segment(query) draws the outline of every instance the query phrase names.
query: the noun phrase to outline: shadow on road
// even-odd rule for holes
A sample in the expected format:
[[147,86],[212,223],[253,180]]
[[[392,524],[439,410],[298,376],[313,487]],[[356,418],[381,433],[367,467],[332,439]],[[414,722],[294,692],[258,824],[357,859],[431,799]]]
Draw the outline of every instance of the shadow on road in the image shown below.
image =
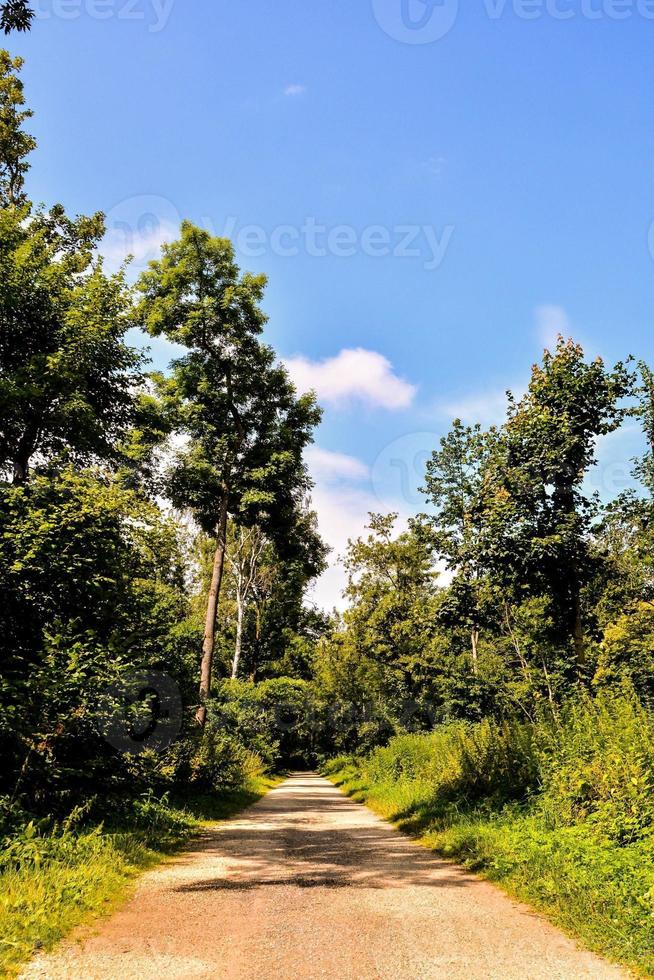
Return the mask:
[[406,838],[388,824],[378,819],[365,807],[347,798],[333,786],[314,774],[296,774],[236,820],[223,827],[210,830],[198,844],[197,850],[209,851],[225,858],[227,869],[224,877],[181,884],[176,890],[180,892],[198,892],[226,890],[244,891],[274,886],[309,888],[323,887],[334,888],[471,887],[477,881]]

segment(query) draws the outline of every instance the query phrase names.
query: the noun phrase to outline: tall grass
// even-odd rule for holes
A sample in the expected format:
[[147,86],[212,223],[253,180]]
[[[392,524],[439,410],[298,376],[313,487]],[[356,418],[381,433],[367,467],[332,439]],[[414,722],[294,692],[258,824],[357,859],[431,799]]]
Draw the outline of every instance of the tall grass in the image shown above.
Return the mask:
[[426,843],[503,884],[508,890],[535,905],[593,948],[654,977],[654,719],[631,694],[581,697],[564,708],[560,717],[545,719],[538,724],[482,722],[476,725],[449,724],[428,735],[402,735],[364,759],[335,759],[327,768],[328,774],[356,797],[409,832],[420,833]]
[[0,862],[0,977],[11,977],[34,951],[49,947],[78,924],[111,908],[124,894],[130,880],[139,872],[157,863],[187,840],[205,821],[226,818],[259,798],[274,782],[258,778],[247,785],[234,790],[186,801],[183,809],[149,796],[126,804],[124,811],[109,824],[85,826],[83,811],[77,811],[61,825],[47,827],[31,821],[21,827],[14,821],[3,841]]

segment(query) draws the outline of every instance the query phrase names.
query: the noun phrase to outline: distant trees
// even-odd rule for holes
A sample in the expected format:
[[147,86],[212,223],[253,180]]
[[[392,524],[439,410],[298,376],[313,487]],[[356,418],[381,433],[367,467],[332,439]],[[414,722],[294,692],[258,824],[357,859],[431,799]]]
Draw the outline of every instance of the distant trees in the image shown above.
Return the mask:
[[[324,646],[323,662],[318,665],[320,684],[333,692],[340,683],[360,704],[372,695],[387,706],[383,717],[401,731],[399,704],[408,697],[426,705],[411,721],[469,717],[516,712],[533,719],[543,701],[555,708],[575,686],[629,677],[645,693],[654,674],[646,669],[646,643],[635,639],[651,628],[651,618],[642,604],[652,591],[651,504],[631,492],[606,509],[584,489],[584,480],[595,461],[597,438],[614,431],[628,414],[639,414],[651,446],[652,375],[641,366],[640,407],[632,405],[637,383],[628,363],[607,367],[598,359],[588,363],[579,344],[561,338],[534,369],[523,398],[510,396],[506,422],[487,431],[455,421],[426,464],[425,491],[429,509],[399,534],[393,530],[396,515],[370,517],[371,535],[350,544],[347,557],[349,607]],[[636,473],[647,487],[652,450],[636,466]],[[636,619],[624,620],[625,599],[630,592]]]

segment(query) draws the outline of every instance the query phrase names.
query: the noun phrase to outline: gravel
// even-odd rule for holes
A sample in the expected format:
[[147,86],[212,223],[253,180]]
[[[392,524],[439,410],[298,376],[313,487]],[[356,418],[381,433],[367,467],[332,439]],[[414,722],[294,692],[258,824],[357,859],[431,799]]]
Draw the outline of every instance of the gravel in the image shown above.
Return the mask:
[[276,978],[329,978],[335,980],[446,978],[521,980],[528,978],[619,978],[628,974],[585,951],[527,907],[511,900],[497,888],[450,863],[407,838],[318,775],[296,773],[235,820],[213,825],[178,858],[141,878],[134,896],[115,914],[49,953],[38,956],[21,975],[26,980],[69,978],[162,980],[166,978]]

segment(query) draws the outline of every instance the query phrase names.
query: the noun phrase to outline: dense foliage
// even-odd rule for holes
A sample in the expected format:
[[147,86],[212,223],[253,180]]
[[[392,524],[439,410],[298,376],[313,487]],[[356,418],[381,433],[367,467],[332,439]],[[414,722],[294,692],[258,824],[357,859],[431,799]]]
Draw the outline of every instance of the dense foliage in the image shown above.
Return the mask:
[[631,691],[596,696],[580,695],[565,706],[557,720],[549,715],[534,723],[513,721],[452,722],[429,734],[401,735],[363,759],[335,758],[326,767],[332,778],[404,828],[424,835],[425,842],[506,884],[514,892],[541,907],[596,948],[636,965],[650,975],[654,969],[654,833],[654,721]]
[[[10,950],[52,938],[68,921],[63,894],[75,894],[79,908],[94,904],[95,886],[141,861],[149,843],[179,840],[194,823],[166,801],[246,797],[265,772],[319,762],[341,752],[357,758],[329,764],[385,813],[513,884],[594,941],[606,923],[623,920],[642,945],[641,966],[652,967],[652,858],[654,763],[654,377],[646,364],[589,362],[579,344],[561,337],[534,368],[523,397],[510,396],[505,422],[488,430],[456,420],[426,463],[423,511],[400,527],[397,514],[370,514],[368,535],[349,543],[345,558],[347,611],[326,616],[306,601],[309,584],[325,567],[327,550],[317,529],[304,453],[322,416],[312,394],[300,396],[264,335],[264,279],[239,270],[231,243],[186,222],[134,285],[126,268],[110,276],[101,262],[104,216],[68,216],[62,206],[34,207],[25,189],[33,140],[20,77],[21,62],[0,51],[0,753],[0,835],[4,840],[0,926]],[[647,449],[633,465],[639,488],[602,503],[585,489],[600,438],[616,431],[627,417],[640,419]],[[148,373],[146,336],[163,337],[179,352],[165,373]],[[27,4],[0,4],[0,29],[27,29],[31,15]],[[36,890],[24,908],[18,897],[37,865]],[[14,908],[22,909],[26,929],[6,925]],[[144,344],[131,347],[127,332],[140,329]]]

